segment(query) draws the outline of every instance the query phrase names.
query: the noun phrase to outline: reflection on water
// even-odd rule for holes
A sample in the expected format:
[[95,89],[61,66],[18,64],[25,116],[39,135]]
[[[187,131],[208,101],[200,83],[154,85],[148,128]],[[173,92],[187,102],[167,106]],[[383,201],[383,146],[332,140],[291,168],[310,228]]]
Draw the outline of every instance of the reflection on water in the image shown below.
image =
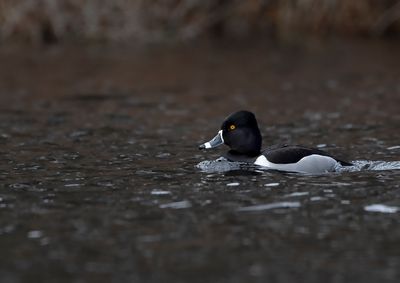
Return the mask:
[[[249,50],[212,49],[132,55],[132,51],[94,50],[90,56],[53,50],[50,54],[13,55],[0,53],[3,68],[0,72],[9,79],[0,81],[0,250],[0,278],[5,282],[306,282],[397,282],[400,275],[400,252],[397,247],[400,231],[400,158],[398,149],[399,99],[398,65],[393,58],[398,58],[398,49],[379,45],[371,50],[355,46],[333,47],[329,50],[300,51],[273,49],[269,52],[260,47]],[[205,153],[198,151],[197,145],[215,132],[226,115],[240,109],[253,110],[258,116],[265,145],[279,143],[294,143],[320,147],[339,157],[354,160],[355,165],[331,174],[307,175],[265,170],[244,164],[209,161],[217,159],[226,148]]]

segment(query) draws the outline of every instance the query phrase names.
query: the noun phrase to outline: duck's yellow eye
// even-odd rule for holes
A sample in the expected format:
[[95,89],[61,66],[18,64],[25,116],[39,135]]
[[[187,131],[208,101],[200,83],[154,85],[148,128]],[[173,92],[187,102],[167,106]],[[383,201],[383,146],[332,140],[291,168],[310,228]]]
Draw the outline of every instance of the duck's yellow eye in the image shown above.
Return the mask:
[[232,125],[229,126],[230,131],[231,130],[233,130],[237,127],[236,126],[232,124]]

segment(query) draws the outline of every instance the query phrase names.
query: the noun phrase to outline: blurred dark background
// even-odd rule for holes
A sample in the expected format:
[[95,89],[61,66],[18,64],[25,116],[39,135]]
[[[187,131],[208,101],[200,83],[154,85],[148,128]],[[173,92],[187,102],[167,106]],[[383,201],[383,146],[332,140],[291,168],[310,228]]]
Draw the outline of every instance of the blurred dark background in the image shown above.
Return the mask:
[[160,42],[178,42],[202,38],[231,38],[262,37],[271,40],[278,38],[294,40],[312,36],[318,38],[330,36],[361,37],[398,37],[400,30],[400,0],[383,0],[379,1],[369,0],[352,1],[344,0],[250,0],[136,0],[132,1],[118,0],[88,0],[84,1],[68,0],[0,0],[0,36],[2,44],[12,41],[38,43],[68,42],[73,40],[115,42],[119,41],[133,41],[137,43]]

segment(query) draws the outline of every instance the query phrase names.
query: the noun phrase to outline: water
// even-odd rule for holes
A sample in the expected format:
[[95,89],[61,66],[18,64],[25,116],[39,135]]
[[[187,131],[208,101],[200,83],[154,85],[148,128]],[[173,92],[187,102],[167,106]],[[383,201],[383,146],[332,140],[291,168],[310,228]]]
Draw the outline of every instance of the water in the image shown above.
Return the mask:
[[[398,282],[400,266],[400,224],[399,115],[398,47],[396,43],[352,44],[338,43],[326,48],[298,49],[260,46],[229,48],[221,46],[142,51],[107,47],[67,48],[27,51],[1,50],[0,147],[0,276],[3,282],[360,282]],[[214,136],[225,116],[238,109],[249,109],[257,114],[265,145],[275,143],[296,143],[318,147],[355,163],[354,167],[330,174],[310,175],[261,170],[248,165],[214,162],[226,148],[202,152],[196,146]]]

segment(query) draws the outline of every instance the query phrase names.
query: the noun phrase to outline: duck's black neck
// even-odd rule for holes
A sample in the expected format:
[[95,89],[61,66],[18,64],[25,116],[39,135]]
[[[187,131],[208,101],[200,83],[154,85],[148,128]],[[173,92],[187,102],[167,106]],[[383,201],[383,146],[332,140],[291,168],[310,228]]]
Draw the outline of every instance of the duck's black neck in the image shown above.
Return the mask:
[[238,162],[245,162],[254,163],[254,162],[260,154],[260,152],[252,152],[248,154],[243,154],[238,152],[234,150],[229,150],[228,152],[224,154],[225,159],[226,157],[229,161]]

